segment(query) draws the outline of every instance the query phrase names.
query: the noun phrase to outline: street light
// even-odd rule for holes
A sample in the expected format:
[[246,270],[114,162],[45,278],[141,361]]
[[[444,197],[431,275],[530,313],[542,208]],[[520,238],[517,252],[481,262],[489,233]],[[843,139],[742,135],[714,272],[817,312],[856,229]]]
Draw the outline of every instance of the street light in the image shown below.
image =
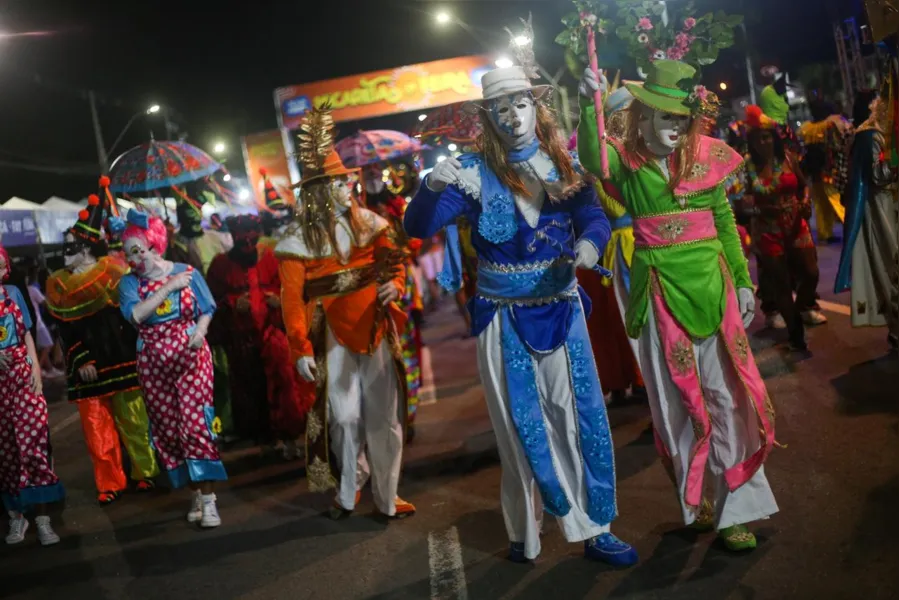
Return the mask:
[[449,23],[452,19],[451,15],[445,11],[439,11],[435,16],[436,22],[440,25],[445,25]]
[[226,173],[223,177],[223,181],[226,182],[230,182],[232,178],[230,174],[228,173]]
[[728,88],[728,86],[726,82],[721,82],[719,85],[720,89],[723,91],[727,90]]
[[226,150],[226,146],[223,142],[219,141],[214,144],[213,148],[213,152],[220,155],[224,153]]
[[155,104],[142,111],[135,113],[129,120],[119,135],[106,153],[108,155],[112,155],[137,118],[146,115],[151,115],[159,113],[161,109],[160,105]]
[[512,67],[514,64],[512,60],[507,57],[502,56],[496,59],[495,64],[497,68],[505,68]]
[[421,122],[425,121],[427,118],[427,114],[423,114],[425,113],[418,115],[418,120]]
[[458,148],[458,146],[454,143],[450,143],[448,146],[448,150],[452,152],[455,152]]

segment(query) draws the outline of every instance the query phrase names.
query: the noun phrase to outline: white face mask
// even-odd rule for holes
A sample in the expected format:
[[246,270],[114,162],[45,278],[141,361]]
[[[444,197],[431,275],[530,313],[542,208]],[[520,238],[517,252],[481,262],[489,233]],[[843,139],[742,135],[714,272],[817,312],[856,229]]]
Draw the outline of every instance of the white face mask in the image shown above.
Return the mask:
[[670,154],[685,140],[690,121],[689,117],[671,114],[651,109],[648,113],[644,112],[639,125],[640,131],[650,151],[660,156],[665,156]]
[[124,244],[124,251],[126,260],[135,273],[139,275],[143,275],[152,271],[155,267],[163,262],[162,257],[154,250],[150,249],[146,241],[139,237],[130,237]]
[[336,214],[341,215],[347,211],[353,202],[351,190],[347,182],[343,179],[335,179],[328,183],[330,190],[330,195],[332,199],[333,210]]
[[501,140],[506,147],[512,149],[521,149],[531,144],[536,138],[536,126],[537,118],[536,103],[531,93],[523,92],[495,99],[489,102],[487,108],[489,118]]

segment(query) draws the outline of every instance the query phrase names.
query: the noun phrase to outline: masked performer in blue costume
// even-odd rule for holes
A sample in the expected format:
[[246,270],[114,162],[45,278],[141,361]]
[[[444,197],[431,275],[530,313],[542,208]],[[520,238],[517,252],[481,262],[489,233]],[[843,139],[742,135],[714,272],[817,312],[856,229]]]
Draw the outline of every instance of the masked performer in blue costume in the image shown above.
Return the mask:
[[578,290],[575,268],[595,268],[610,237],[610,227],[591,186],[585,181],[576,157],[567,151],[551,113],[538,100],[547,87],[533,87],[523,67],[492,70],[482,78],[484,100],[475,105],[485,126],[478,153],[439,162],[405,212],[405,228],[411,237],[428,238],[463,215],[472,223],[472,242],[478,254],[477,293],[469,304],[473,322],[472,333],[478,337],[478,363],[502,463],[502,507],[511,544],[510,559],[523,562],[539,556],[541,510],[535,506],[535,482],[545,511],[555,516],[567,541],[584,541],[585,557],[621,567],[637,562],[636,551],[610,533],[610,524],[617,514],[613,446],[585,318],[590,306]]

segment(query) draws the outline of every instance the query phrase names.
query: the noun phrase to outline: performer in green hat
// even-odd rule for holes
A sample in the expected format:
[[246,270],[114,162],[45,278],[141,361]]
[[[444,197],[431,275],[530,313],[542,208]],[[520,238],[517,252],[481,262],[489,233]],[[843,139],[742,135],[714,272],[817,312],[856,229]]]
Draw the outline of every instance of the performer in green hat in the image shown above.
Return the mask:
[[[718,99],[698,83],[695,69],[686,63],[659,59],[652,64],[645,82],[625,84],[636,100],[629,109],[625,139],[610,139],[608,184],[615,188],[633,219],[635,245],[626,323],[629,336],[639,339],[640,364],[655,366],[644,373],[658,448],[679,491],[685,523],[716,529],[727,547],[735,551],[755,548],[756,540],[744,524],[773,515],[778,509],[762,466],[774,444],[774,414],[767,392],[751,353],[745,329],[754,317],[754,292],[732,212],[723,188],[724,181],[743,164],[740,156],[722,142],[700,134],[706,118],[714,114]],[[591,172],[600,173],[600,158],[593,94],[601,86],[589,68],[581,85],[583,104],[578,136],[581,162]],[[704,477],[707,466],[712,473],[708,481],[714,503],[704,499]]]

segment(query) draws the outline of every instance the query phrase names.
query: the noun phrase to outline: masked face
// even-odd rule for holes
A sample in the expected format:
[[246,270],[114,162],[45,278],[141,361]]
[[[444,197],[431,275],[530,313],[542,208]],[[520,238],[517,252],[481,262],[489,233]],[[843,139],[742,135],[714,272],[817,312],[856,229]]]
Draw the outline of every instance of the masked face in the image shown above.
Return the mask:
[[344,214],[349,208],[353,202],[351,190],[347,181],[345,178],[337,178],[332,180],[328,183],[330,196],[332,200],[333,209],[336,214]]
[[84,242],[78,240],[74,234],[67,233],[64,238],[64,245],[63,249],[65,269],[71,272],[86,264],[93,258],[89,250]]
[[528,91],[499,98],[491,101],[488,105],[489,118],[501,140],[507,148],[518,149],[528,146],[536,139],[536,103],[532,95]]
[[132,270],[139,275],[148,273],[154,265],[162,261],[160,255],[150,248],[148,243],[142,237],[129,237],[124,246],[125,258]]
[[640,130],[650,150],[656,154],[661,155],[670,154],[685,140],[690,121],[689,117],[671,114],[655,110],[651,110],[649,114],[645,114],[640,123]]
[[384,169],[379,165],[371,165],[365,168],[364,175],[366,192],[370,194],[380,194],[383,190],[385,186],[384,179]]

